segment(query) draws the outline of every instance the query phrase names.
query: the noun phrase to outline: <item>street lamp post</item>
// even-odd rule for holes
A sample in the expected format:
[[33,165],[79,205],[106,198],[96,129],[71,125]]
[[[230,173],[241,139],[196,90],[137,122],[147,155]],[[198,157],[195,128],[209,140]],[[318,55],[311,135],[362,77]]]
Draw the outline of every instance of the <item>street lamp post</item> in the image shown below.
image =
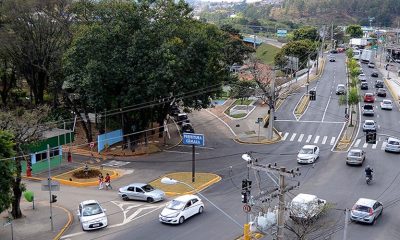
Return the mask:
[[218,210],[222,213],[233,222],[241,228],[243,228],[241,224],[234,219],[228,214],[216,205],[202,194],[193,187],[190,185],[184,182],[173,179],[167,177],[163,177],[161,180],[161,183],[169,185],[180,184],[187,186],[193,190],[199,195],[212,205]]

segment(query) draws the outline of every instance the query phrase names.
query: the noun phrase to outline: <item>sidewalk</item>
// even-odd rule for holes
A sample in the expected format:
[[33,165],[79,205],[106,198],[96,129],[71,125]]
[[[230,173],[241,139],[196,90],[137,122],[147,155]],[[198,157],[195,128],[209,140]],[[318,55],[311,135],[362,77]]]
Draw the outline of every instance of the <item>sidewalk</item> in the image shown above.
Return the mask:
[[[381,74],[383,79],[387,86],[393,98],[395,103],[399,109],[400,111],[400,78],[397,71],[397,68],[393,67],[389,68],[389,70],[390,71],[386,70],[383,63],[380,67],[379,64],[376,64],[376,68],[378,69]],[[387,78],[388,74],[388,71],[389,73],[389,78]]]
[[[32,209],[32,203],[27,202],[23,197],[21,200],[21,209],[24,216],[20,219],[13,220],[12,225],[7,223],[8,212],[4,212],[0,214],[0,239],[4,240],[11,239],[15,240],[24,239],[58,239],[63,232],[69,227],[73,220],[72,214],[66,209],[54,204],[52,210],[54,231],[51,231],[51,229],[49,202],[44,200],[35,202],[35,209]],[[48,193],[47,191],[42,193]]]

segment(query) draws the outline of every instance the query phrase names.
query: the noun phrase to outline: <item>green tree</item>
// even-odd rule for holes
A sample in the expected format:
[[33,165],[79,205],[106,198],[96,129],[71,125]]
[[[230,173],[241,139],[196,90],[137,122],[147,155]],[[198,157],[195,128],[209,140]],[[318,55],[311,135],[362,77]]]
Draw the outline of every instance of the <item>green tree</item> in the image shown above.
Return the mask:
[[358,92],[357,86],[353,87],[350,87],[349,91],[348,92],[346,97],[346,95],[342,95],[339,99],[339,103],[340,105],[344,105],[348,104],[350,107],[350,122],[349,126],[353,126],[353,118],[354,108],[360,101],[360,96]]
[[346,50],[346,55],[349,61],[352,60],[354,55],[353,54],[353,50],[354,49],[350,48]]
[[355,38],[361,38],[363,36],[363,32],[360,25],[349,25],[346,29],[346,34],[350,35],[350,37]]
[[294,41],[303,40],[317,41],[319,37],[318,34],[316,27],[306,26],[301,28],[300,28],[293,31],[293,39]]
[[231,97],[236,98],[241,100],[241,104],[243,104],[244,99],[245,99],[253,95],[254,93],[256,85],[256,84],[254,81],[242,80],[232,85],[231,96]]
[[316,43],[311,41],[312,40],[299,40],[297,41],[292,41],[283,46],[275,59],[275,65],[279,66],[283,64],[283,63],[288,60],[285,60],[285,56],[290,56],[299,58],[299,66],[301,66],[306,67],[308,58],[313,59],[317,58],[316,57],[317,49],[317,45]]
[[15,144],[13,142],[13,136],[9,132],[0,130],[0,172],[1,176],[0,181],[0,212],[2,212],[10,207],[13,197],[12,193],[13,177],[13,173],[12,168],[13,170],[12,161],[10,160],[3,160],[5,159],[13,157],[15,154],[13,149]]
[[227,33],[226,34],[225,47],[224,45],[225,60],[228,65],[232,65],[235,63],[239,64],[243,64],[243,61],[250,55],[248,54],[252,53],[256,51],[251,47],[250,47],[243,42],[242,37],[239,33],[239,30],[238,30],[234,28],[230,25],[224,25],[220,27],[222,28],[220,29]]

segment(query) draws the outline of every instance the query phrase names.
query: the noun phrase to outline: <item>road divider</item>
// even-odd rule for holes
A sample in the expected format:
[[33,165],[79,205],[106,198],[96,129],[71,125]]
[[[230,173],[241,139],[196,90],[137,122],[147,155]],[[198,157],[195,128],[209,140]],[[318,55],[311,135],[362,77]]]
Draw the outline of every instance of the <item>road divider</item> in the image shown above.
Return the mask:
[[304,94],[300,100],[299,101],[295,108],[294,113],[297,119],[299,119],[304,113],[307,108],[310,101],[310,99],[309,94]]

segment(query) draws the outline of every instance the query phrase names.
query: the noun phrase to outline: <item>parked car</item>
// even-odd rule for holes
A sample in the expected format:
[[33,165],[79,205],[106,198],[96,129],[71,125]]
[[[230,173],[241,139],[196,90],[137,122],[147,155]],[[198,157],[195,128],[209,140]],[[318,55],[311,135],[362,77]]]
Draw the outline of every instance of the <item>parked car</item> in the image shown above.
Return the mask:
[[181,130],[183,134],[184,133],[195,133],[193,126],[192,127],[191,123],[183,123],[182,126]]
[[384,86],[384,84],[382,80],[376,80],[375,83],[375,88],[383,88]]
[[374,103],[375,99],[374,94],[372,93],[365,93],[364,96],[364,102]]
[[80,203],[77,212],[78,218],[81,224],[81,226],[84,231],[97,229],[107,227],[108,223],[108,220],[106,214],[105,215],[106,210],[101,207],[100,203],[96,200],[87,200]]
[[318,146],[312,145],[306,145],[302,147],[297,156],[297,162],[300,163],[314,163],[319,157],[320,150]]
[[336,95],[342,95],[346,94],[346,88],[344,84],[338,84],[336,90]]
[[329,52],[332,54],[337,54],[338,52],[338,51],[334,49]]
[[151,185],[143,183],[132,183],[132,184],[120,188],[119,191],[118,195],[124,200],[139,200],[146,201],[150,203],[154,202],[161,201],[165,198],[165,193],[161,190],[153,188]]
[[183,122],[189,122],[189,121],[188,117],[186,113],[179,113],[177,117],[177,121],[178,125],[182,125]]
[[362,114],[368,116],[373,116],[374,114],[374,106],[370,104],[365,104],[362,108]]
[[362,74],[359,74],[358,78],[360,81],[364,81],[362,80],[366,81],[367,79],[366,75],[364,73],[360,73]]
[[180,196],[169,202],[159,215],[159,221],[163,223],[176,224],[182,224],[186,220],[194,215],[203,213],[204,209],[204,204],[198,196],[194,195],[184,195]]
[[376,131],[376,124],[374,120],[365,120],[363,126],[363,130],[364,132],[369,131]]
[[374,68],[375,66],[376,65],[372,62],[369,62],[368,65],[369,68]]
[[371,74],[371,77],[378,77],[379,75],[377,71],[373,71]]
[[326,200],[318,198],[317,196],[309,194],[300,193],[294,198],[292,200],[290,204],[290,211],[289,215],[292,220],[296,221],[300,221],[300,222],[312,220],[318,217],[324,209],[326,205]]
[[364,198],[359,198],[358,200],[353,207],[351,211],[350,218],[353,221],[366,223],[373,224],[375,223],[377,218],[381,215],[383,211],[383,207],[382,203],[375,200]]
[[378,88],[377,92],[377,96],[380,97],[386,97],[387,94],[385,89],[383,88]]
[[387,143],[385,147],[385,152],[400,152],[400,140],[396,138],[390,137],[387,139]]
[[384,99],[380,104],[382,110],[392,110],[393,106],[392,101],[388,99]]
[[359,149],[352,149],[348,152],[346,160],[346,164],[351,165],[362,165],[365,160],[365,153],[363,150]]
[[368,90],[368,83],[366,82],[361,82],[360,88],[362,89],[360,90]]

